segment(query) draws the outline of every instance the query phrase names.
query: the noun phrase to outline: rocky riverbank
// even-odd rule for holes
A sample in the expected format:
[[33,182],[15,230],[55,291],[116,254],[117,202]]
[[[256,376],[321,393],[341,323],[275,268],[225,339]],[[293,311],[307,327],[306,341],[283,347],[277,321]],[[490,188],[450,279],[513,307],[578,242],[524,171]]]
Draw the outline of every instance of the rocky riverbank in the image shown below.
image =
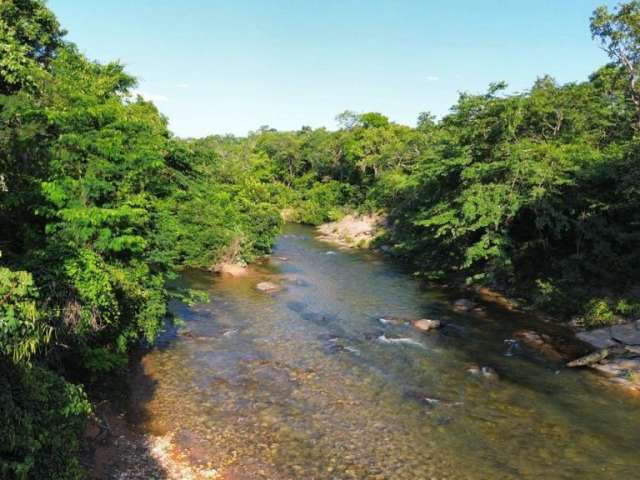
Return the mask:
[[[640,395],[640,320],[637,321],[589,331],[578,332],[575,336],[577,345],[567,346],[565,341],[548,334],[529,330],[518,331],[514,333],[514,339],[526,347],[537,352],[552,361],[579,367],[590,368],[610,384],[623,387],[628,392]],[[386,219],[381,215],[348,215],[339,221],[327,223],[317,227],[318,239],[336,244],[345,248],[369,248],[374,240],[384,230]],[[520,310],[517,302],[500,293],[485,287],[471,289],[466,289],[471,296],[482,302],[496,305],[510,311]],[[483,307],[474,301],[464,297],[454,302],[453,307],[456,311],[482,313]],[[580,352],[580,342],[587,355],[576,358],[576,352]],[[576,361],[581,359],[586,357],[586,361]]]
[[[551,361],[572,368],[586,368],[592,370],[604,384],[620,387],[627,393],[640,396],[640,320],[634,320],[607,327],[589,330],[574,330],[572,325],[561,327],[564,335],[532,330],[520,330],[513,333],[513,340],[526,348],[537,353]],[[520,310],[516,302],[501,294],[487,288],[467,289],[470,298],[462,298],[452,302],[453,309],[459,311],[480,314],[484,313],[482,304],[491,304],[513,312]],[[574,340],[562,337],[567,334],[572,335]],[[546,323],[551,323],[548,318],[543,318]],[[560,326],[562,322],[553,322]]]
[[587,367],[602,375],[609,382],[622,387],[633,394],[640,395],[640,320],[611,326],[577,333],[577,338],[591,346],[595,350],[590,356],[575,360],[575,366]]
[[326,223],[317,227],[318,239],[330,242],[346,248],[369,248],[374,240],[382,233],[386,223],[386,217],[383,215],[374,214],[370,215],[347,215],[338,221]]
[[96,480],[143,480],[156,479],[185,480],[210,480],[222,478],[217,470],[204,461],[200,462],[193,459],[193,448],[181,444],[175,433],[164,435],[156,435],[135,431],[126,420],[126,415],[108,402],[103,402],[95,406],[95,417],[87,426],[84,438],[84,449],[81,459],[89,474],[89,478]]

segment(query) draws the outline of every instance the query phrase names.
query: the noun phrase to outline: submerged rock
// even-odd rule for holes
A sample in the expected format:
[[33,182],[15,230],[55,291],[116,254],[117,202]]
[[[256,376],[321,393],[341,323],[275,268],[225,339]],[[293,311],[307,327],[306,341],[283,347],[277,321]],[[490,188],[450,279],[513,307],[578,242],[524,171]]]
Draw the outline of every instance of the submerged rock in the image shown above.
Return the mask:
[[469,374],[476,376],[481,376],[490,380],[498,380],[499,378],[498,374],[497,374],[496,370],[491,367],[487,366],[482,366],[475,364],[471,364],[466,369]]
[[389,337],[385,334],[378,336],[377,340],[381,343],[386,344],[398,344],[415,346],[421,348],[426,348],[423,344],[411,338],[405,337],[399,337],[395,338],[393,337]]
[[561,361],[563,358],[562,354],[555,349],[551,344],[552,339],[547,335],[528,330],[522,330],[514,333],[513,337],[523,344],[541,353],[553,361]]
[[459,299],[454,302],[453,306],[455,310],[463,312],[467,312],[472,310],[477,305],[472,301],[468,299],[464,298],[463,299]]
[[413,326],[417,329],[421,331],[425,332],[438,329],[442,327],[442,323],[438,320],[430,319],[419,319],[412,322]]
[[297,275],[285,275],[280,278],[284,281],[284,282],[291,285],[303,287],[307,287],[311,285],[310,284],[309,282],[303,278]]
[[504,342],[507,346],[507,349],[503,356],[509,357],[514,356],[515,352],[519,351],[519,344],[517,340],[513,339],[505,339]]
[[601,363],[594,364],[590,365],[593,370],[607,378],[607,382],[623,387],[629,392],[637,395],[640,394],[640,358],[629,359],[618,358],[613,360],[607,360]]
[[360,351],[356,348],[348,344],[352,340],[346,337],[342,337],[335,335],[322,335],[318,337],[324,340],[324,345],[323,345],[325,353],[330,354],[336,354],[342,352],[347,352],[356,355],[360,355]]
[[491,380],[497,380],[499,377],[496,371],[496,370],[491,367],[487,366],[483,366],[481,369],[481,372],[483,376],[484,377]]
[[273,282],[265,281],[257,284],[255,288],[260,291],[266,293],[274,293],[279,291],[282,290],[282,286]]
[[471,309],[472,312],[481,316],[485,316],[487,312],[486,307],[477,305]]
[[518,304],[514,300],[495,290],[493,290],[487,287],[479,287],[476,291],[480,296],[483,300],[499,305],[509,310],[518,310]]
[[461,337],[465,335],[465,327],[452,323],[448,322],[442,326],[441,333],[446,336],[455,337]]
[[296,301],[286,302],[286,306],[288,309],[297,313],[301,313],[307,309],[308,305],[302,302]]
[[385,325],[391,325],[398,326],[407,324],[408,322],[407,320],[399,317],[391,316],[386,316],[378,318],[379,322]]
[[424,406],[429,408],[433,408],[438,405],[442,403],[441,399],[437,398],[423,392],[409,391],[405,391],[403,394],[403,398],[416,402]]
[[480,375],[481,373],[481,368],[479,365],[475,364],[468,365],[466,371],[471,374],[474,375]]

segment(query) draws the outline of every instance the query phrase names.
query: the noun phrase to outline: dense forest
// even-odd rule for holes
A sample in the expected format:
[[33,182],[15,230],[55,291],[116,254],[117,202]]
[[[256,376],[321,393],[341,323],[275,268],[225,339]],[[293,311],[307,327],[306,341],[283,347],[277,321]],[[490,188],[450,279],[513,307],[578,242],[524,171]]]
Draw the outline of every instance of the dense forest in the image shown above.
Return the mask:
[[450,279],[497,288],[561,319],[578,316],[585,325],[607,324],[616,317],[640,313],[637,288],[640,276],[640,2],[632,1],[612,11],[600,7],[591,17],[591,33],[612,59],[583,82],[561,85],[548,76],[539,77],[527,91],[508,95],[506,83],[492,83],[484,94],[463,94],[442,120],[422,113],[415,128],[396,124],[380,113],[341,113],[338,130],[304,128],[287,133],[264,127],[246,137],[214,136],[201,139],[176,139],[153,104],[131,94],[137,82],[117,63],[97,64],[81,54],[42,0],[4,0],[0,1],[0,473],[0,478],[79,478],[84,474],[77,458],[79,437],[94,400],[108,393],[114,379],[126,369],[128,353],[143,342],[152,343],[167,318],[166,302],[172,296],[190,294],[169,289],[168,282],[183,268],[211,269],[222,260],[249,262],[269,252],[284,220],[316,225],[353,211],[386,213],[387,229],[377,241],[388,253],[410,263],[416,273],[431,281]]

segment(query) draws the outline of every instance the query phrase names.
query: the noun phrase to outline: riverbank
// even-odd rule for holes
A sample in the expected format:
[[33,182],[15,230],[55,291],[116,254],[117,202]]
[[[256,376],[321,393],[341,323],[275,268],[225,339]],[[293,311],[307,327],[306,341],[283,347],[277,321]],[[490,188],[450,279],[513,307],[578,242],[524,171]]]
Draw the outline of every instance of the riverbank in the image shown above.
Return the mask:
[[[136,428],[137,422],[132,420],[130,411],[109,401],[103,401],[94,406],[95,417],[88,424],[84,434],[81,462],[89,473],[89,478],[93,480],[213,480],[222,478],[216,469],[211,466],[205,455],[198,456],[197,445],[189,444],[189,438],[182,438],[179,432],[168,432],[162,436]],[[132,368],[133,382],[139,380],[135,372],[146,367],[144,357]]]
[[375,239],[382,234],[386,225],[386,216],[382,214],[368,214],[364,215],[356,214],[348,214],[338,221],[330,222],[319,225],[316,229],[318,233],[318,239],[324,241],[332,243],[343,248],[351,248],[366,249],[370,248]]

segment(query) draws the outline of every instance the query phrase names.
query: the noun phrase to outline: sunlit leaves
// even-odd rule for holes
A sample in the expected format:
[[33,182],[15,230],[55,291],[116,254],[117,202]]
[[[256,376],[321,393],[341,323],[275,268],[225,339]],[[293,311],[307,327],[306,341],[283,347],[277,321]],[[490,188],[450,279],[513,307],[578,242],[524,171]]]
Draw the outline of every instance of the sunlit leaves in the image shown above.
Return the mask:
[[38,292],[34,284],[32,276],[28,273],[23,271],[14,272],[6,268],[0,267],[0,356],[6,355],[12,358],[17,362],[27,362],[45,345],[49,342],[52,332],[51,327],[47,325],[46,319],[37,304]]

